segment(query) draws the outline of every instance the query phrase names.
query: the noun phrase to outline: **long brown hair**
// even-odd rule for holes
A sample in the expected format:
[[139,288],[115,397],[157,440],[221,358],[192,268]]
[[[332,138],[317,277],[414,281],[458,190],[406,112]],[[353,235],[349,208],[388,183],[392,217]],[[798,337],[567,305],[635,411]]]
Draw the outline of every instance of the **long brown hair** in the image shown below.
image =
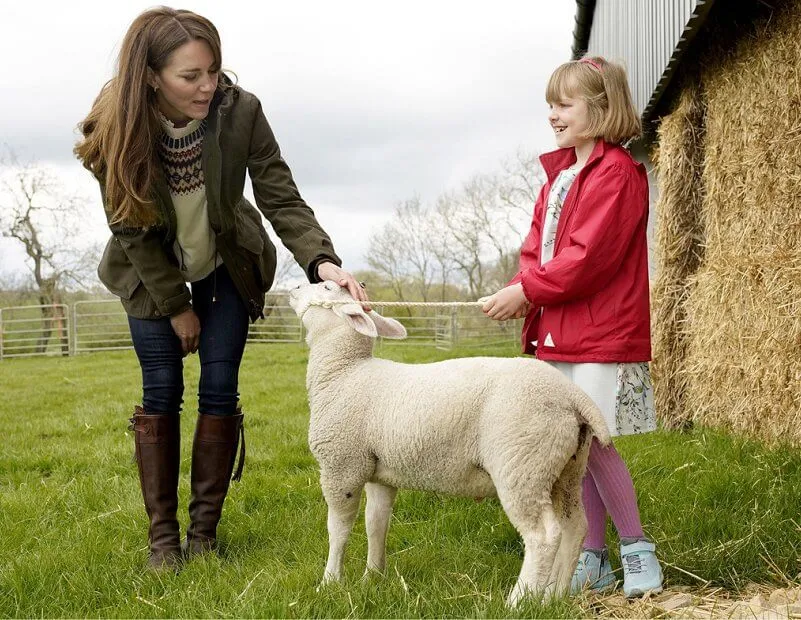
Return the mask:
[[[105,182],[105,205],[111,223],[123,223],[128,226],[148,226],[159,222],[159,215],[151,196],[159,165],[156,152],[156,141],[161,131],[155,92],[148,84],[148,68],[156,74],[162,70],[175,50],[187,42],[200,39],[210,46],[217,67],[221,67],[221,47],[218,31],[209,20],[188,10],[178,10],[162,6],[145,11],[134,20],[123,39],[114,77],[103,86],[89,114],[77,127],[85,138],[73,150],[87,169]],[[225,88],[222,79],[217,88]]]

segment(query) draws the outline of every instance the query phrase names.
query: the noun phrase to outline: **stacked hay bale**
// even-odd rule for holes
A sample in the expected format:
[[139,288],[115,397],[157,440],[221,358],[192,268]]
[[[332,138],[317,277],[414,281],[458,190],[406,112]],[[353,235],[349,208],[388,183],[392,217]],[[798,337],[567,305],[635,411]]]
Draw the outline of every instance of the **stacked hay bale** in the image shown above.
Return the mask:
[[653,310],[653,362],[651,367],[655,386],[655,404],[665,426],[671,428],[682,428],[689,424],[691,413],[686,404],[687,377],[683,370],[683,364],[686,358],[690,335],[686,327],[686,302],[690,290],[688,282],[698,269],[703,256],[703,232],[701,220],[704,193],[701,175],[703,150],[704,118],[699,92],[696,87],[688,85],[681,91],[675,111],[663,120],[658,132],[658,148],[654,155],[660,188],[660,196],[656,210],[659,220],[656,230],[658,275],[652,290]]
[[[685,90],[674,112],[663,123],[659,154],[661,202],[659,238],[664,245],[660,267],[663,271],[655,296],[657,393],[668,425],[682,425],[687,419],[768,440],[801,444],[801,5],[791,1],[751,32],[741,33],[727,54],[709,53],[699,91]],[[688,121],[696,106],[704,111],[700,180],[696,161],[698,145],[673,126]],[[698,194],[690,200],[679,178],[661,177],[664,155],[682,147],[689,163],[670,164]],[[673,344],[658,330],[673,329]],[[677,384],[681,402],[670,402]],[[696,221],[686,212],[696,208],[701,205]],[[672,247],[683,259],[671,261]],[[694,250],[700,247],[699,232],[703,235],[703,254]],[[678,224],[667,220],[672,216],[685,218]],[[671,154],[672,162],[682,156]]]

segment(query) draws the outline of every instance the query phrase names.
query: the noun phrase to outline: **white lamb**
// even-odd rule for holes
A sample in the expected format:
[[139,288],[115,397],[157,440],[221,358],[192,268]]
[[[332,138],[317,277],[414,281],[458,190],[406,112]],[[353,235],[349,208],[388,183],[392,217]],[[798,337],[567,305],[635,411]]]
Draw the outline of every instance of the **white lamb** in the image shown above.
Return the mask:
[[310,349],[306,380],[310,406],[309,446],[320,466],[322,490],[328,507],[329,554],[322,583],[341,579],[345,547],[358,511],[362,489],[366,487],[367,570],[384,571],[386,537],[397,488],[421,489],[476,498],[497,496],[507,515],[524,540],[525,554],[519,577],[506,602],[513,607],[528,593],[549,597],[567,592],[587,527],[581,500],[581,483],[593,434],[606,446],[611,438],[601,413],[588,396],[545,362],[521,358],[463,358],[428,364],[404,364],[372,357],[375,336],[403,339],[407,331],[399,322],[365,310],[358,304],[328,304],[351,297],[333,281],[297,287],[290,294],[290,305],[303,320]]

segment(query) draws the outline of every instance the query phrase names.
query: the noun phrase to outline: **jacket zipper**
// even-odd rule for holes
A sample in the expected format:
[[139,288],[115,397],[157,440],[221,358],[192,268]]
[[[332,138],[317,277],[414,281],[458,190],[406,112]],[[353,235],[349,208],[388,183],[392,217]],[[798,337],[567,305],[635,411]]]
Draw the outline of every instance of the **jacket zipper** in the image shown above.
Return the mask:
[[217,283],[217,272],[218,268],[217,263],[218,253],[216,249],[215,250],[214,261],[213,282],[212,299],[212,303],[216,303],[217,299],[216,293]]

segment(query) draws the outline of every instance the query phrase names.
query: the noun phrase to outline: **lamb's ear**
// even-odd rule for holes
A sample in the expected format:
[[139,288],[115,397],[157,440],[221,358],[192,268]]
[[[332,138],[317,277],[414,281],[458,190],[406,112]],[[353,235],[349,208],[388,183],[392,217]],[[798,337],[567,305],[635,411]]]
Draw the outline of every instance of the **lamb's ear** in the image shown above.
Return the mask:
[[367,317],[372,319],[376,326],[378,335],[391,339],[405,339],[407,336],[407,332],[405,328],[401,323],[394,319],[383,316],[372,310]]
[[365,312],[360,304],[355,303],[353,304],[341,304],[333,305],[333,310],[336,315],[346,319],[347,323],[357,332],[375,339],[378,335],[378,331],[374,322]]

